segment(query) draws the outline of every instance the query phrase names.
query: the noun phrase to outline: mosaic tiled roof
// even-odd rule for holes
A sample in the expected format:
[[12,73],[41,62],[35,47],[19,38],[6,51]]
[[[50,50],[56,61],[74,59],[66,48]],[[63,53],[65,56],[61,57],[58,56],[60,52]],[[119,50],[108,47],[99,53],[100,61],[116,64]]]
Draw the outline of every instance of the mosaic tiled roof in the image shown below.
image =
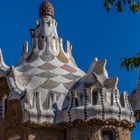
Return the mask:
[[[51,5],[46,1],[41,5],[40,10],[46,7],[46,12],[44,16],[42,12],[41,14],[40,22],[38,20],[36,29],[31,29],[32,45],[30,52],[28,52],[28,45],[27,41],[23,46],[23,49],[21,59],[16,67],[10,67],[7,78],[10,87],[12,91],[8,99],[13,99],[15,98],[22,99],[22,105],[25,111],[24,121],[30,121],[38,123],[42,123],[46,121],[53,123],[55,115],[53,105],[60,101],[60,99],[62,103],[71,88],[75,82],[79,80],[85,73],[78,68],[72,55],[71,49],[71,45],[69,41],[67,41],[67,52],[64,51],[63,46],[63,40],[58,37],[57,30],[57,24],[50,12],[53,10]],[[63,106],[59,106],[59,110],[63,108]],[[39,117],[40,111],[43,115]]]
[[[84,75],[84,72],[83,72],[76,66],[70,61],[68,59],[63,52],[62,56],[63,55],[66,57],[67,61],[67,63],[63,62],[64,61],[60,59],[58,55],[56,57],[53,53],[53,50],[48,50],[50,49],[40,52],[35,58],[31,58],[34,57],[33,53],[32,53],[25,59],[24,63],[22,63],[13,69],[16,83],[17,84],[19,89],[23,90],[27,89],[25,90],[39,91],[37,92],[48,90],[54,91],[60,93],[65,92],[63,93],[68,93],[69,90],[76,81]],[[52,46],[45,46],[48,47],[54,47]],[[33,59],[33,61],[29,61],[32,59]],[[66,84],[70,86],[65,86]],[[29,58],[30,56],[30,60]]]

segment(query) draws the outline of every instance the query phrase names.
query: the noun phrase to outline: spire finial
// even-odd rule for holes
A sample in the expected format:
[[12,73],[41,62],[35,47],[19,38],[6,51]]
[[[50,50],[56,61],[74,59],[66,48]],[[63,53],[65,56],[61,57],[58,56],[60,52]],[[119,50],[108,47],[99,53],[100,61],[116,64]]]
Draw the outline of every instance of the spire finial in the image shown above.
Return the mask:
[[43,0],[45,1],[41,3],[43,4],[40,5],[39,13],[40,11],[40,18],[46,18],[44,17],[48,16],[54,17],[54,9],[52,5],[53,4],[50,4],[48,0]]

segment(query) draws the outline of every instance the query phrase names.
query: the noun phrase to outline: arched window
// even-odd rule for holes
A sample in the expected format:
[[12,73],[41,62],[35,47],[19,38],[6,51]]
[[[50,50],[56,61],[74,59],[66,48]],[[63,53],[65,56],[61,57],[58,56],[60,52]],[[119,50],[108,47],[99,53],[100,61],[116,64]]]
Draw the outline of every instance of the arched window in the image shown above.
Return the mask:
[[92,105],[97,105],[98,101],[98,93],[94,91],[93,93],[92,91]]
[[79,105],[78,100],[79,99],[75,98],[75,106],[78,107]]
[[101,131],[101,140],[116,140],[115,137],[115,131],[112,129],[104,129],[102,130]]

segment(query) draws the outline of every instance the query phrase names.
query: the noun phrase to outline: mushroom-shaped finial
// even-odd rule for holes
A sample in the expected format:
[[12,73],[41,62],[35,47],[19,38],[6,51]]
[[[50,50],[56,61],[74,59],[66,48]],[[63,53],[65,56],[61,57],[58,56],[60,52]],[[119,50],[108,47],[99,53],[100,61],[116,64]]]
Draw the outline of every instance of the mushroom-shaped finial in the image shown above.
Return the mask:
[[39,9],[40,17],[41,18],[46,18],[44,17],[48,16],[54,17],[54,9],[52,5],[52,4],[49,3],[48,0],[43,0],[45,1],[41,3],[43,4],[41,4]]

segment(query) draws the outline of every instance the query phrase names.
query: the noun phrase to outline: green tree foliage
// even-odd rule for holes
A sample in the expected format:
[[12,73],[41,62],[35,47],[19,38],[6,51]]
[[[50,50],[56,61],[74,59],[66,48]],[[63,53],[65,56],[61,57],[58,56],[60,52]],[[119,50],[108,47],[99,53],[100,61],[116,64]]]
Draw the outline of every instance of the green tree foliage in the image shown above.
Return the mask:
[[128,58],[122,58],[121,61],[121,65],[120,63],[121,69],[126,68],[127,71],[130,71],[134,69],[134,68],[138,68],[140,65],[140,55],[137,55],[139,56]]
[[116,7],[119,12],[122,12],[123,10],[123,8],[127,3],[130,7],[130,11],[134,13],[136,12],[140,12],[140,0],[104,0],[104,6],[107,11],[109,11],[112,7]]
[[[104,6],[107,11],[108,11],[113,7],[114,7],[119,11],[117,12],[122,12],[125,5],[129,5],[130,7],[130,11],[133,13],[140,12],[140,0],[104,0]],[[140,65],[140,54],[138,55],[134,56],[136,57],[125,58],[121,58],[121,65],[120,63],[121,69],[125,68],[128,71],[130,71],[134,69],[134,68],[138,68]]]

